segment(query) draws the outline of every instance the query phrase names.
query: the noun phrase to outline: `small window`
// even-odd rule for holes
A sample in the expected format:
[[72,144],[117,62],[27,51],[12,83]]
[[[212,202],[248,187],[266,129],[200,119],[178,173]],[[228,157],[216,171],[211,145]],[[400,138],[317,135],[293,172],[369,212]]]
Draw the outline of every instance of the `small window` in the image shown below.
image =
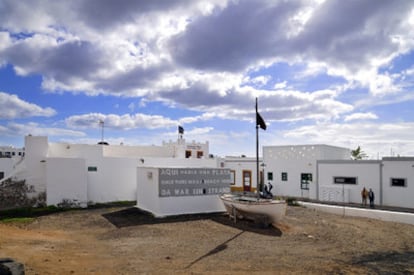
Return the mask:
[[197,158],[202,158],[203,156],[203,151],[197,151]]
[[93,166],[89,166],[88,168],[88,172],[97,172],[97,167]]
[[301,189],[305,190],[309,190],[309,184],[312,180],[312,174],[310,173],[301,173]]
[[267,180],[269,181],[273,181],[273,172],[268,172],[267,175]]
[[284,181],[288,181],[288,173],[286,172],[282,172],[281,175],[281,180]]
[[0,180],[4,178],[4,172],[0,172]]
[[193,153],[189,150],[186,150],[185,155],[186,158],[190,158],[192,154]]
[[230,173],[231,183],[229,184],[234,185],[236,184],[235,177],[235,170],[231,170]]
[[334,177],[334,183],[337,184],[357,184],[357,178],[355,177]]
[[396,187],[406,187],[406,179],[402,178],[391,178],[391,186]]

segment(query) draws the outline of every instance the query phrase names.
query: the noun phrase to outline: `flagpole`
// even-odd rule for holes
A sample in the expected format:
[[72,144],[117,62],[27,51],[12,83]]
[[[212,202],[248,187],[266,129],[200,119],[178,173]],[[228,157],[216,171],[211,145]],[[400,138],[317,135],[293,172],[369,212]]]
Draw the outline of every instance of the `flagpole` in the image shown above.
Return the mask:
[[258,110],[258,99],[256,96],[256,103],[255,107],[256,115],[256,153],[256,186],[257,198],[260,198],[260,193],[259,186],[260,188],[259,181],[259,127],[257,122]]

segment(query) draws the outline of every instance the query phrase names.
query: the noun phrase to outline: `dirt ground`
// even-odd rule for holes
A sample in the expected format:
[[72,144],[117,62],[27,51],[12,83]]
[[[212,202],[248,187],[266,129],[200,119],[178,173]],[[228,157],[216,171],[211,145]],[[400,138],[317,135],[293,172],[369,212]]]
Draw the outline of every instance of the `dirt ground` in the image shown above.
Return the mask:
[[0,257],[10,257],[24,264],[27,274],[219,274],[401,274],[414,274],[414,226],[405,224],[386,222],[364,218],[353,218],[319,212],[301,207],[288,206],[286,219],[276,228],[265,228],[251,222],[240,221],[235,225],[225,214],[195,215],[156,219],[134,208],[118,207],[87,210],[75,210],[38,217],[32,222],[23,225],[0,223]]

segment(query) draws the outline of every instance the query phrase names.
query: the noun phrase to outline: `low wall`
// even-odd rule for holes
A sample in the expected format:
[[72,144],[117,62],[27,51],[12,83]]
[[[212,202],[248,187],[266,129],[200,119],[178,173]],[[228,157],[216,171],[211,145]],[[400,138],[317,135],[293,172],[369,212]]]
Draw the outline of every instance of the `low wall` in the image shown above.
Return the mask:
[[414,213],[409,213],[390,211],[371,209],[358,208],[343,206],[338,206],[322,204],[314,203],[303,202],[299,202],[299,204],[305,207],[316,210],[335,214],[347,216],[362,217],[377,219],[390,222],[396,222],[410,224],[414,225]]

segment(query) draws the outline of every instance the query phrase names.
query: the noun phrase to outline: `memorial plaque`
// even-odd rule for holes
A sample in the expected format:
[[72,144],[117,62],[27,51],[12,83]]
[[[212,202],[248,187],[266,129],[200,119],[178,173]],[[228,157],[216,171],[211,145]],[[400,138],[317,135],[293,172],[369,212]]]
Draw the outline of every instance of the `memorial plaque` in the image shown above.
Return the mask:
[[159,197],[193,196],[199,196],[212,195],[230,192],[231,174],[230,169],[210,168],[159,168]]

